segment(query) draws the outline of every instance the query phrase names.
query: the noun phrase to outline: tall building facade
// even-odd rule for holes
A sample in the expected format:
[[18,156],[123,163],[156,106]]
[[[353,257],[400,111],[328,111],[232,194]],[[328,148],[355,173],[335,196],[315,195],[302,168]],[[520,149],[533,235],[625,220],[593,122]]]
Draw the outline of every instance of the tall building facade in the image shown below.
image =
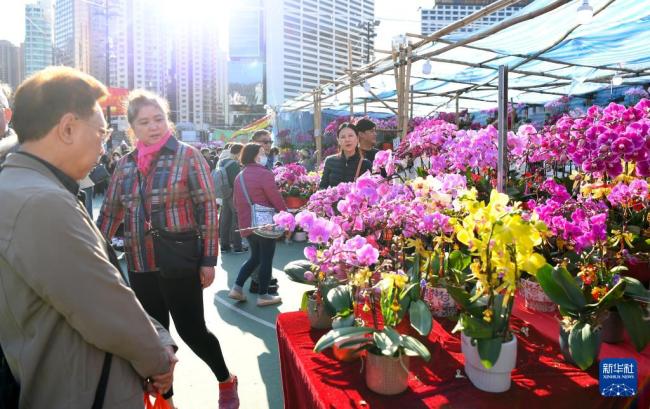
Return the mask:
[[[440,29],[477,11],[494,2],[496,0],[435,0],[433,8],[421,10],[421,33],[424,35],[429,35]],[[505,19],[511,16],[533,1],[531,0],[521,1],[512,6],[504,8],[482,18],[465,27],[459,29],[457,32],[473,32],[492,25]]]
[[6,40],[0,40],[0,83],[5,83],[10,85],[14,91],[22,80],[22,65],[20,59],[20,47],[14,45],[10,42]]
[[25,7],[25,39],[23,45],[23,74],[26,77],[52,64],[53,62],[52,7],[51,1],[45,0],[41,0],[33,4],[27,4]]
[[374,50],[374,42],[372,38],[368,38],[363,24],[374,20],[374,0],[278,0],[265,2],[267,51],[266,57],[267,93],[268,104],[274,106],[282,104],[286,99],[290,99],[344,74],[348,68],[348,43],[352,46],[352,69],[364,65],[366,49]]
[[229,126],[240,126],[248,124],[265,115],[266,93],[267,89],[266,74],[266,65],[265,16],[263,0],[241,0],[231,10],[229,26],[229,36],[227,74],[228,110],[227,114]]
[[84,72],[91,73],[90,60],[91,53],[90,32],[90,5],[88,0],[56,0],[54,11],[54,61],[56,64],[65,65],[76,68]]
[[144,88],[165,95],[169,68],[168,48],[169,36],[165,34],[170,28],[162,22],[162,11],[155,0],[106,0],[102,3],[89,6],[89,17],[92,29],[90,33],[91,44],[90,73],[112,87],[133,89]]
[[169,92],[168,97],[171,103],[173,118],[180,127],[192,128],[205,136],[212,128],[224,125],[224,105],[227,101],[224,85],[217,80],[223,77],[224,66],[227,56],[225,48],[214,20],[207,16],[196,16],[186,20],[180,19],[174,24],[171,45]]

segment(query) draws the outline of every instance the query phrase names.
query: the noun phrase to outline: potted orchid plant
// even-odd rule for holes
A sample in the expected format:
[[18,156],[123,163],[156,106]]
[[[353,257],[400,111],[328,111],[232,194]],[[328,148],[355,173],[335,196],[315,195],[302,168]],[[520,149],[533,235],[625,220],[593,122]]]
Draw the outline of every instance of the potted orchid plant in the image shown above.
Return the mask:
[[535,251],[535,247],[541,244],[541,234],[546,227],[532,215],[523,211],[516,205],[509,205],[509,199],[507,195],[492,191],[488,204],[477,200],[475,191],[468,191],[458,200],[465,217],[456,226],[457,239],[466,246],[473,260],[470,266],[472,280],[464,287],[447,287],[449,291],[461,308],[460,318],[454,331],[462,331],[462,348],[465,359],[465,372],[476,387],[487,392],[503,392],[510,388],[512,371],[516,360],[516,338],[510,329],[509,322],[513,306],[514,298],[521,275],[525,271],[534,275],[545,263],[544,257]]

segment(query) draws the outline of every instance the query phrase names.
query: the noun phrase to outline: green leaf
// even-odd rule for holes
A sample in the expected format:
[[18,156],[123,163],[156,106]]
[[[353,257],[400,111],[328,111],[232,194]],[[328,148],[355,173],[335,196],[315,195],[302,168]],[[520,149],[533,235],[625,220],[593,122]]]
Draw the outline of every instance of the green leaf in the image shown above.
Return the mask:
[[462,314],[459,323],[463,322],[462,323],[462,329],[466,335],[472,338],[481,339],[489,339],[494,338],[494,333],[492,324],[485,321],[481,318],[479,318],[465,314]]
[[471,315],[478,316],[482,316],[482,308],[474,302],[471,301],[470,296],[464,289],[455,286],[449,285],[446,288],[451,297],[453,298],[463,311],[467,311]]
[[370,339],[363,337],[365,338],[353,338],[339,344],[337,348],[351,348],[361,346],[372,343]]
[[595,333],[591,324],[581,321],[576,324],[571,330],[568,341],[569,341],[569,349],[571,356],[577,365],[583,370],[591,367],[595,360],[597,352],[599,348],[600,341],[599,336]]
[[646,289],[644,285],[638,280],[634,278],[625,276],[622,277],[622,281],[625,281],[625,296],[635,299],[635,300],[650,303],[650,291]]
[[351,338],[362,334],[366,334],[374,332],[374,329],[366,327],[345,327],[338,329],[333,329],[321,337],[316,344],[314,348],[314,352],[320,352],[325,349],[331,347],[336,342],[345,342]]
[[580,309],[584,307],[587,303],[585,297],[575,278],[563,267],[555,267],[552,273],[553,277],[563,290],[573,305],[576,305]]
[[330,303],[334,309],[338,312],[347,309],[352,308],[352,300],[349,286],[345,285],[340,285],[330,290],[327,294],[327,298]]
[[477,348],[481,362],[485,368],[489,369],[495,364],[499,357],[501,351],[502,343],[502,338],[476,338]]
[[410,303],[409,313],[411,325],[419,334],[423,336],[427,336],[430,332],[432,328],[432,316],[430,311],[426,304],[421,300],[417,300]]
[[414,287],[419,285],[419,282],[414,282],[412,283],[411,283],[404,288],[399,295],[399,299],[401,300],[405,298],[408,294]]
[[[574,303],[572,300],[567,294],[563,286],[560,285],[555,279],[553,267],[546,263],[536,274],[536,279],[544,291],[553,302],[559,305],[561,309],[576,312],[581,309],[578,304]],[[572,281],[570,274],[564,268],[562,273],[560,273],[563,277],[565,272]]]
[[308,303],[309,299],[314,292],[315,290],[304,291],[301,301],[300,307],[300,311],[302,311],[306,312],[308,308]]
[[389,356],[393,356],[397,351],[400,345],[400,335],[389,327],[386,327],[381,331],[374,332],[373,337],[374,342],[377,347],[381,352],[382,355]]
[[464,271],[471,263],[471,256],[468,255],[458,250],[454,250],[449,254],[448,261],[449,268],[459,271]]
[[425,361],[429,361],[431,357],[430,353],[427,347],[418,340],[413,337],[406,335],[401,335],[401,344],[404,348],[407,355],[412,355],[409,353],[422,357]]
[[351,327],[353,326],[355,322],[355,318],[353,314],[349,314],[349,315],[343,317],[337,317],[333,319],[332,324],[332,328],[334,329],[338,329],[346,327]]
[[623,297],[625,289],[625,281],[621,280],[613,287],[596,303],[595,308],[598,309],[607,309],[613,306]]
[[650,341],[650,323],[645,320],[647,314],[639,303],[629,300],[619,302],[616,306],[619,313],[630,338],[638,352],[641,352]]

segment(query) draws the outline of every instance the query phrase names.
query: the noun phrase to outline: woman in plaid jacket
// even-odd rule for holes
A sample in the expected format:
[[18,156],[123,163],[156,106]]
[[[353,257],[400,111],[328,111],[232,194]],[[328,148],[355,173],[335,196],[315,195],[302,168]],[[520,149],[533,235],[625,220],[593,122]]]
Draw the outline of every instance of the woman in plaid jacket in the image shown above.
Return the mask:
[[[214,280],[218,251],[218,227],[215,191],[208,164],[198,150],[175,139],[168,118],[169,108],[166,100],[142,89],[130,93],[127,117],[137,141],[136,149],[119,160],[108,188],[98,221],[99,228],[110,241],[120,224],[124,223],[124,244],[131,287],[147,312],[168,329],[170,314],[182,339],[211,369],[219,381],[219,408],[237,408],[239,404],[237,393],[237,379],[228,370],[217,338],[207,329],[204,318],[202,289],[208,287]],[[172,232],[199,231],[202,243],[202,253],[199,270],[195,275],[170,278],[161,276],[155,260],[153,240],[149,231],[153,226]]]

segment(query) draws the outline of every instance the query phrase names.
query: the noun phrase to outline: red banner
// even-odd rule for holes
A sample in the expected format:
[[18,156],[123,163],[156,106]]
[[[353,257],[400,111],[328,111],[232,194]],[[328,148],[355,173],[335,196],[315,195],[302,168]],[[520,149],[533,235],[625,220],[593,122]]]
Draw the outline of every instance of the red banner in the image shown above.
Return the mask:
[[121,115],[126,115],[126,107],[128,96],[129,90],[126,88],[118,88],[108,87],[109,95],[105,99],[100,102],[100,106],[105,110],[107,106],[111,106],[111,114],[116,116]]

